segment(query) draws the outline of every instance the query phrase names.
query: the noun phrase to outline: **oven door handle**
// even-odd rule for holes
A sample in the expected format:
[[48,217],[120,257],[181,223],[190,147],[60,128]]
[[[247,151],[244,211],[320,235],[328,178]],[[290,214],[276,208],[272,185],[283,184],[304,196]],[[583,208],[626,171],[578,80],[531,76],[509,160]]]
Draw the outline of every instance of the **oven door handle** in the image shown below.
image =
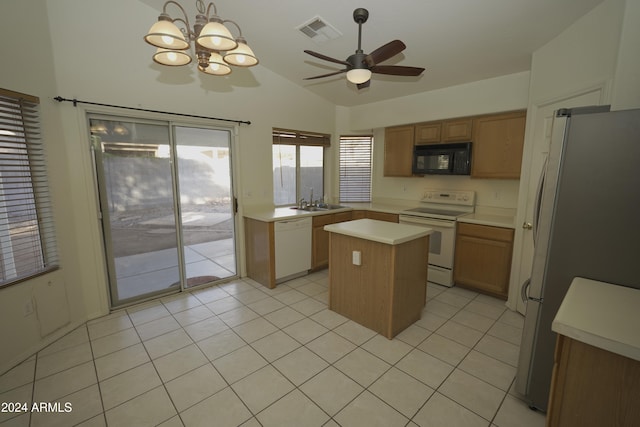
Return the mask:
[[447,220],[442,220],[427,218],[418,218],[411,216],[400,215],[399,220],[400,223],[417,225],[422,226],[430,226],[446,228],[455,228],[455,221]]

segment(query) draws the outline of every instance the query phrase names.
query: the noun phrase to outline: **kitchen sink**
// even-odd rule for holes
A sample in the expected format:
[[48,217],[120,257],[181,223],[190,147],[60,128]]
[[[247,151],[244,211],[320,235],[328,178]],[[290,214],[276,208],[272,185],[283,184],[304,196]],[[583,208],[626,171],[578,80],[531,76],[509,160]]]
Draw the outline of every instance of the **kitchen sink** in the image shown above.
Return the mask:
[[338,205],[330,204],[320,204],[316,206],[306,206],[303,208],[296,206],[292,206],[291,209],[295,209],[300,210],[312,212],[317,211],[325,211],[338,209],[347,208],[347,206]]

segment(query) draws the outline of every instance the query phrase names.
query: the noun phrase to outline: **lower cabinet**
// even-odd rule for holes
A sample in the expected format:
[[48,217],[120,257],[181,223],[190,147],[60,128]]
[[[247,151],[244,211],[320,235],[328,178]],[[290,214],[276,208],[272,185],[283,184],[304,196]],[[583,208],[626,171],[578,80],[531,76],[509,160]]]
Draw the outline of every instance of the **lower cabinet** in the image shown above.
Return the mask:
[[547,418],[547,427],[566,426],[595,427],[606,426],[640,426],[640,362],[581,342],[558,334]]
[[312,258],[311,269],[314,270],[325,268],[328,266],[329,256],[329,233],[324,230],[324,226],[330,224],[348,221],[352,220],[352,211],[332,214],[319,215],[313,217],[312,234]]
[[383,212],[364,210],[354,210],[354,211],[314,216],[313,218],[312,241],[312,270],[317,270],[327,268],[329,261],[329,233],[324,230],[325,225],[347,221],[367,218],[378,220],[398,223],[400,215]]
[[245,217],[245,236],[246,268],[248,277],[269,288],[275,288],[276,284],[275,269],[275,251],[274,222],[269,222],[261,221]]
[[383,221],[393,222],[398,223],[399,221],[399,215],[390,213],[374,211],[364,210],[353,210],[352,213],[352,220],[362,219],[366,219],[365,218]]
[[507,299],[512,256],[514,229],[497,227],[458,222],[457,227],[454,267],[454,281],[456,285],[471,289],[503,299]]
[[366,214],[366,218],[376,220],[399,223],[399,216],[398,214],[394,214],[382,212],[371,211],[367,211]]

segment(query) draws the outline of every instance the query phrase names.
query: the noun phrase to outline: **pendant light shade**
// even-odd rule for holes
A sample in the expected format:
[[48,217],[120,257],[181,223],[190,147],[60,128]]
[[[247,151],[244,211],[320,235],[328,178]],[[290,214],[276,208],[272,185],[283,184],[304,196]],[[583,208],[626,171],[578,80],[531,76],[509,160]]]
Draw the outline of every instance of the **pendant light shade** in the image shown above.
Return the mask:
[[251,49],[247,44],[245,39],[242,37],[238,37],[236,40],[238,44],[237,48],[234,49],[228,52],[224,55],[224,61],[232,65],[243,67],[250,67],[255,65],[259,62],[255,55]]
[[227,75],[231,73],[231,68],[223,60],[222,56],[216,52],[212,52],[209,59],[207,67],[198,66],[199,70],[205,73],[220,76]]
[[175,50],[160,48],[158,48],[156,52],[153,56],[153,60],[158,63],[162,65],[173,66],[180,66],[184,65],[189,64],[192,60],[191,56],[185,51],[181,50]]
[[206,48],[211,50],[222,51],[227,51],[235,49],[238,44],[234,39],[232,35],[219,18],[214,17],[203,27],[197,39],[197,43]]
[[167,15],[160,15],[159,20],[152,26],[147,34],[144,38],[148,43],[159,48],[183,50],[189,48],[189,44],[186,40],[184,35],[176,25],[171,20]]

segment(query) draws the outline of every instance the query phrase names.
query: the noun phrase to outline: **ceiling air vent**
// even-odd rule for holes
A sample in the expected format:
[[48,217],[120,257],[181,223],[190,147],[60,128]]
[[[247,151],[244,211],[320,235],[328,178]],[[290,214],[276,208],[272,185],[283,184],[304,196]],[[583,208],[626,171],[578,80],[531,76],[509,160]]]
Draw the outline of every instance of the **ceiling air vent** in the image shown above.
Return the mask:
[[295,28],[317,43],[322,43],[340,37],[342,34],[337,29],[320,17],[317,16]]

